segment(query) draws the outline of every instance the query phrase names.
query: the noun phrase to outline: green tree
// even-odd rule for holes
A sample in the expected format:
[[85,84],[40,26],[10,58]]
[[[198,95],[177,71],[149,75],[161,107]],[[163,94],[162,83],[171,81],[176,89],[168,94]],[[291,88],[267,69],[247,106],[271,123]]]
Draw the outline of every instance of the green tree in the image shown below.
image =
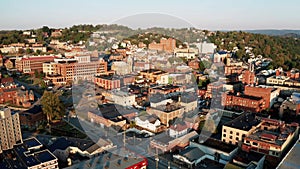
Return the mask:
[[61,119],[65,112],[65,108],[62,102],[59,97],[59,95],[58,93],[54,93],[51,91],[44,91],[44,93],[41,99],[41,102],[43,113],[47,116],[48,126],[53,119]]

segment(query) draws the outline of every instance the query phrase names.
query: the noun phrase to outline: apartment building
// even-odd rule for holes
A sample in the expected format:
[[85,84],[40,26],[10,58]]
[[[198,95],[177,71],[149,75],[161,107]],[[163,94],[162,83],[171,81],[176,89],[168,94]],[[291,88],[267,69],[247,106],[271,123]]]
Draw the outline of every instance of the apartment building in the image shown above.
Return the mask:
[[22,138],[20,126],[19,115],[18,113],[12,114],[12,113],[9,108],[0,108],[0,149],[0,153],[2,153],[2,151],[10,149],[15,145],[22,142]]

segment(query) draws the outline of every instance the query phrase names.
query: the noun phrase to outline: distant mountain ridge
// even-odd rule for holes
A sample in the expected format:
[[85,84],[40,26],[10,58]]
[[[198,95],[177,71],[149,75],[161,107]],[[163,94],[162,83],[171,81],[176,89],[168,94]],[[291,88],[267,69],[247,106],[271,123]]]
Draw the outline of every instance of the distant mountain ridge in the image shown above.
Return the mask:
[[242,30],[245,32],[253,33],[258,34],[262,34],[274,36],[281,36],[296,37],[294,36],[299,37],[300,35],[300,30],[291,30],[285,29],[281,30],[277,29],[262,29],[260,30]]

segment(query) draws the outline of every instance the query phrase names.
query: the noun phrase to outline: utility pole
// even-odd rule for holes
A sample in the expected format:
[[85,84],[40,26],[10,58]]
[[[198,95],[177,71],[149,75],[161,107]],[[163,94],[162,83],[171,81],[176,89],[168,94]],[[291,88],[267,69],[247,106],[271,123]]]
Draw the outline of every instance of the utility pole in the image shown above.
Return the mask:
[[158,169],[158,164],[159,160],[158,153],[158,149],[156,147],[156,153],[155,157],[156,165],[156,169]]

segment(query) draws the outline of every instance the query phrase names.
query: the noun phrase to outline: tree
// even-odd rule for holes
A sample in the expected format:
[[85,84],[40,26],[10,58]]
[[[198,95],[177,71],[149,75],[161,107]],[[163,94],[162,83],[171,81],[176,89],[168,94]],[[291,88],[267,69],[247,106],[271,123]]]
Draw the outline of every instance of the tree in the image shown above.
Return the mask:
[[62,119],[60,118],[64,115],[65,109],[65,108],[59,97],[58,93],[54,93],[51,91],[44,91],[44,93],[41,99],[41,102],[43,113],[47,116],[48,126],[52,120],[55,119]]

